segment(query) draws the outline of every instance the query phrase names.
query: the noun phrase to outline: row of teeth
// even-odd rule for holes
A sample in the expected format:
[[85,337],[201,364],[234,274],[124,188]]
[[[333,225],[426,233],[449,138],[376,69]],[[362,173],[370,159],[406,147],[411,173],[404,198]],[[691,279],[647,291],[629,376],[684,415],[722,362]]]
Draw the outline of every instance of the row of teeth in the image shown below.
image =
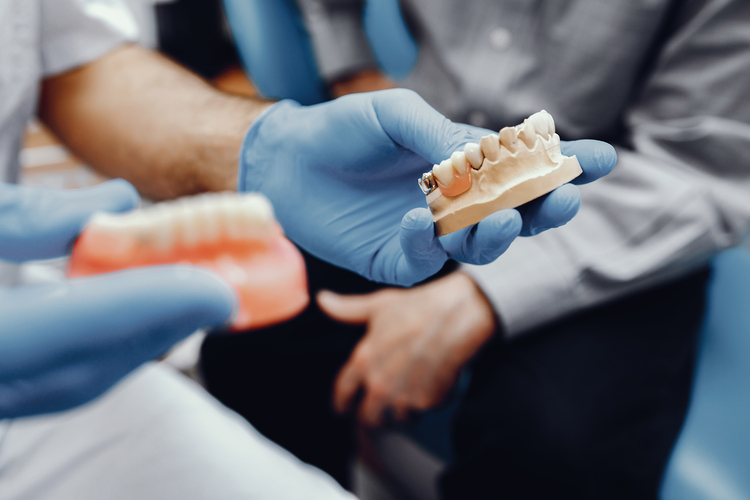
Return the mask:
[[145,242],[153,243],[157,248],[168,249],[179,243],[188,246],[194,246],[200,243],[210,243],[223,238],[239,240],[260,238],[268,234],[275,220],[271,204],[262,194],[250,193],[222,192],[224,193],[210,193],[182,198],[175,201],[160,203],[150,207],[124,214],[98,214],[92,220],[89,227],[119,237],[133,238]]
[[499,148],[506,148],[511,155],[518,152],[520,146],[519,139],[529,151],[534,148],[538,140],[542,141],[545,150],[559,145],[559,137],[555,132],[555,125],[552,117],[547,111],[543,110],[532,115],[521,124],[514,127],[505,127],[497,134],[493,134],[483,137],[479,143],[468,143],[462,152],[457,151],[448,159],[433,167],[432,172],[424,175],[420,181],[420,187],[427,194],[437,188],[435,180],[445,187],[451,186],[455,178],[455,174],[464,175],[467,161],[475,171],[480,169],[485,157],[497,157],[499,153]]

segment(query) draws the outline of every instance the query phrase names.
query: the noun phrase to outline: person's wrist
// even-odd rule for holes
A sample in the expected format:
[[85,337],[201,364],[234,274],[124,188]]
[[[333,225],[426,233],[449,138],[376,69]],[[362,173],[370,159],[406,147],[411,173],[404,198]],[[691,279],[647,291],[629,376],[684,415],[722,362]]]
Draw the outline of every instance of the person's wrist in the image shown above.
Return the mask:
[[497,329],[499,323],[492,304],[479,286],[470,275],[459,270],[452,273],[444,278],[444,284],[447,290],[454,294],[465,297],[465,301],[463,314],[470,315],[471,319],[474,324],[474,328],[477,333],[484,341],[488,340]]
[[495,333],[497,322],[492,306],[470,276],[464,273],[456,271],[437,281],[424,286],[430,288],[430,297],[427,302],[441,309],[435,313],[441,316],[441,321],[446,322],[452,325],[458,335],[452,335],[443,342],[439,350],[442,368],[446,374],[456,374],[488,343]]

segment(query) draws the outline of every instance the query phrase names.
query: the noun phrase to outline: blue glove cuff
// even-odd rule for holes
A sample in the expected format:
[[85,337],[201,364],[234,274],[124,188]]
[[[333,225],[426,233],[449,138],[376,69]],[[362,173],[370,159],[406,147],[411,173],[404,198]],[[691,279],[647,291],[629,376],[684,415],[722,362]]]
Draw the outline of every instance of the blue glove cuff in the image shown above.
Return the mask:
[[254,167],[263,162],[260,158],[258,149],[254,146],[261,132],[262,126],[271,114],[275,113],[280,109],[290,107],[302,107],[299,103],[291,99],[287,99],[278,102],[272,105],[265,110],[253,121],[245,135],[240,149],[238,170],[237,187],[237,192],[259,191],[260,183],[265,179],[265,175],[255,175],[257,182],[252,184],[248,181],[248,173]]

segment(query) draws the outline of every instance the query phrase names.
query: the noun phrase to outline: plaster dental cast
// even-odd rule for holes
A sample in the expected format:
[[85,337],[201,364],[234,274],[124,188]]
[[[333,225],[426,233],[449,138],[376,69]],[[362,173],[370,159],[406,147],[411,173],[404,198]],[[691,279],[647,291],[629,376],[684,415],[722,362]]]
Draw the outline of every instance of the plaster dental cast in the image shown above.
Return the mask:
[[504,208],[514,208],[537,198],[578,177],[582,172],[576,157],[566,157],[561,154],[560,136],[555,133],[554,119],[545,110],[532,115],[520,125],[513,127],[505,127],[497,134],[484,135],[479,143],[466,144],[463,151],[457,151],[419,179],[419,186],[425,194],[434,218],[438,235],[447,234],[478,222],[488,215]]

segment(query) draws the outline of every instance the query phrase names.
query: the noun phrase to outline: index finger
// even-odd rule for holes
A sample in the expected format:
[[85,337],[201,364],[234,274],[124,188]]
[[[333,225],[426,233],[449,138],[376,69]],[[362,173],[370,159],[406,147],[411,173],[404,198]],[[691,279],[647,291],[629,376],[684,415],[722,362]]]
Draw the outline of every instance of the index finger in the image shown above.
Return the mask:
[[362,383],[361,375],[350,360],[344,366],[340,371],[334,383],[333,396],[333,405],[336,412],[343,413],[349,409],[356,394]]
[[576,156],[583,171],[584,172],[570,183],[578,185],[589,183],[598,179],[610,173],[617,163],[617,155],[614,147],[605,142],[585,139],[587,140],[565,141],[561,141],[560,145],[562,154],[566,156]]

